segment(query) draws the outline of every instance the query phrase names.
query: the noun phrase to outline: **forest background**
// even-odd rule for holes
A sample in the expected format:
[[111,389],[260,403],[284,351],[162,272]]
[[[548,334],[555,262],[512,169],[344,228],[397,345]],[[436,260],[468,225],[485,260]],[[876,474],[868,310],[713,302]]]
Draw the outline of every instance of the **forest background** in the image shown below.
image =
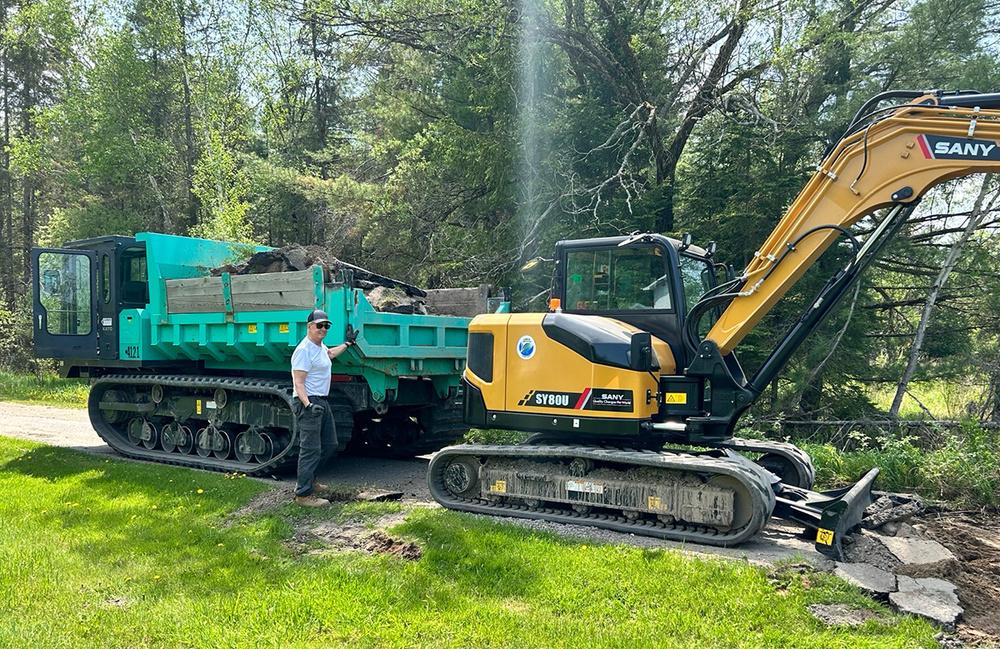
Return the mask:
[[[734,1],[554,0],[0,0],[0,369],[46,371],[30,352],[30,247],[106,234],[156,231],[277,245],[319,243],[344,260],[430,287],[477,285],[512,286],[516,309],[543,309],[548,273],[519,271],[525,260],[549,253],[556,240],[651,230],[718,242],[720,260],[742,268],[864,100],[886,89],[1000,89],[1000,0],[740,0]],[[880,419],[910,411],[920,416],[995,421],[1000,417],[1000,257],[998,185],[978,178],[937,188],[839,311],[804,347],[756,410],[758,419]],[[742,346],[741,361],[753,369],[843,257],[843,250],[833,249]]]

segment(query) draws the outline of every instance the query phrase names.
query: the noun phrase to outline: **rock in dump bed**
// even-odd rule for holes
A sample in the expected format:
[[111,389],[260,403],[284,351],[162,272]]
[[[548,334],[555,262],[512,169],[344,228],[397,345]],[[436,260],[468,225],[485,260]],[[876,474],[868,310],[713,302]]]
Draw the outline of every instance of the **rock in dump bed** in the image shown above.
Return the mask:
[[353,277],[352,286],[363,290],[370,303],[379,311],[427,314],[427,310],[422,300],[427,295],[425,291],[413,285],[375,273],[360,267],[341,261],[320,246],[291,245],[286,247],[255,253],[243,262],[227,264],[211,270],[212,275],[220,275],[225,272],[241,275],[305,270],[316,264],[323,266],[333,276],[344,270],[350,271]]

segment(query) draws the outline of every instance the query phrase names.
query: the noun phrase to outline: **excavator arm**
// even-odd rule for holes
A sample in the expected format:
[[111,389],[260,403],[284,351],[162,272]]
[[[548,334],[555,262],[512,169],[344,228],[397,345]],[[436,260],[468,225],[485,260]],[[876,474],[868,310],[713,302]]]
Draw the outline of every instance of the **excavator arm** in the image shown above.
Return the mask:
[[[924,194],[932,187],[948,180],[976,173],[1000,172],[1000,94],[953,94],[895,91],[874,97],[859,112],[843,137],[829,150],[821,165],[739,277],[704,296],[688,315],[685,339],[692,358],[685,375],[710,383],[708,414],[687,419],[686,430],[692,440],[722,439],[731,436],[738,419],[784,367],[792,353],[821,322],[888,241],[893,237]],[[855,250],[850,262],[829,280],[753,376],[747,379],[731,352],[835,240],[845,236]],[[889,209],[862,244],[848,229],[858,220],[883,208]],[[725,305],[724,311],[702,340],[697,335],[698,319],[712,309]],[[907,102],[879,109],[878,105],[886,100],[903,98]]]
[[931,187],[956,177],[985,172],[1000,172],[1000,94],[947,96],[924,95],[907,104],[860,116],[825,159],[743,272],[744,284],[706,336],[724,355],[731,352],[846,228],[881,208],[914,205]]

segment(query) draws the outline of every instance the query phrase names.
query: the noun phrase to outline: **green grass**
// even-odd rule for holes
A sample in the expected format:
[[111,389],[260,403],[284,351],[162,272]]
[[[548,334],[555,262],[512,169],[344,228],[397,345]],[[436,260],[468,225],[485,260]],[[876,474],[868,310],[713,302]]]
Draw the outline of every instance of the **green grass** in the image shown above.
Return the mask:
[[86,408],[89,386],[86,380],[78,379],[63,379],[54,374],[46,374],[40,377],[30,374],[20,374],[0,370],[0,401],[14,401],[35,403],[63,407]]
[[[674,552],[584,543],[447,511],[417,509],[393,533],[418,542],[425,550],[420,561],[355,553],[298,556],[286,546],[296,520],[364,516],[397,510],[398,504],[345,505],[320,512],[301,512],[288,505],[272,513],[223,524],[232,512],[268,486],[256,481],[175,468],[107,459],[0,437],[0,641],[0,647],[154,646],[565,647],[935,647],[932,628],[922,621],[895,616],[834,577],[823,575],[792,576],[773,585],[763,570],[743,562],[693,559]],[[805,610],[813,602],[847,602],[884,611],[885,620],[853,629],[824,627]]]
[[[934,419],[957,420],[969,417],[967,404],[978,403],[983,397],[984,385],[973,382],[962,382],[954,380],[938,380],[932,381],[913,382],[908,387],[909,392],[934,415]],[[874,404],[884,412],[888,412],[896,392],[896,384],[880,384],[869,388],[868,392]],[[928,415],[910,394],[905,394],[901,403],[899,417],[906,419],[927,419]]]

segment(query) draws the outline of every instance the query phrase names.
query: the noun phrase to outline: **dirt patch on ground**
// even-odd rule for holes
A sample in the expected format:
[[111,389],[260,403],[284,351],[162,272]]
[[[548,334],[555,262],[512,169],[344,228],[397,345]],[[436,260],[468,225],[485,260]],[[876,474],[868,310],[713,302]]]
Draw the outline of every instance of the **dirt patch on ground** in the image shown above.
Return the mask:
[[306,520],[297,523],[295,532],[287,545],[297,554],[321,554],[340,551],[360,551],[370,554],[388,554],[411,560],[418,560],[422,555],[422,550],[418,544],[388,535],[385,530],[406,521],[407,513],[401,512],[379,517],[375,519],[350,519],[342,521],[320,521]]
[[228,527],[238,520],[247,517],[264,514],[274,510],[292,500],[294,491],[294,485],[282,484],[266,490],[254,497],[247,503],[230,514],[225,521],[225,526]]
[[1000,516],[987,514],[944,513],[926,516],[919,521],[927,537],[934,539],[952,551],[958,559],[958,570],[950,579],[958,586],[958,593],[961,604],[964,608],[963,620],[958,624],[959,636],[968,641],[987,641],[1000,644]]

